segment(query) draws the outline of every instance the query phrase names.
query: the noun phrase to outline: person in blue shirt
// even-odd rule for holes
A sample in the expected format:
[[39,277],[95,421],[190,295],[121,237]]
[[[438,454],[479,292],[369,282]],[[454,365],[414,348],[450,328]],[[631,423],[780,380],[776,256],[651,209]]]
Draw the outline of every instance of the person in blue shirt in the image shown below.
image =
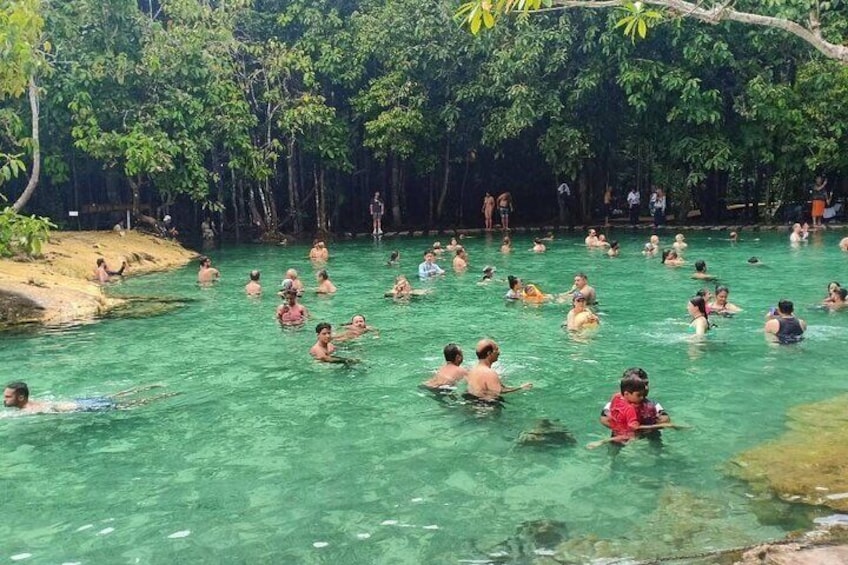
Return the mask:
[[446,272],[434,262],[435,256],[432,250],[428,250],[424,255],[424,261],[419,265],[418,272],[420,279],[428,279],[440,275],[442,275]]

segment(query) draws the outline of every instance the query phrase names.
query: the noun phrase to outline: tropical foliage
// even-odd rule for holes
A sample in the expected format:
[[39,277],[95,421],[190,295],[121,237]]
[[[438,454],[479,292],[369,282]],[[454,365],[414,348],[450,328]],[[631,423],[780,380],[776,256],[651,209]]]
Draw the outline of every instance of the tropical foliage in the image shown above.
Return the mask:
[[[759,214],[757,203],[806,198],[805,186],[822,173],[839,195],[845,190],[848,67],[801,36],[778,26],[742,25],[738,18],[715,18],[712,26],[678,14],[665,2],[617,2],[617,7],[587,10],[585,2],[530,0],[474,0],[467,4],[405,0],[68,0],[42,3],[35,0],[0,0],[0,70],[0,183],[16,204],[29,188],[28,210],[62,220],[69,210],[81,210],[85,224],[112,225],[127,208],[138,216],[169,213],[180,226],[196,226],[209,215],[227,231],[253,237],[304,231],[360,231],[368,228],[367,203],[375,190],[385,195],[389,227],[477,225],[484,192],[512,191],[519,223],[553,222],[556,185],[566,179],[575,189],[574,212],[584,219],[595,218],[608,184],[621,196],[634,186],[646,193],[654,185],[665,188],[678,215],[697,207],[708,221],[720,219],[730,201],[749,202],[751,220]],[[848,2],[799,0],[739,1],[725,9],[799,22],[830,44],[841,45],[848,34]]]

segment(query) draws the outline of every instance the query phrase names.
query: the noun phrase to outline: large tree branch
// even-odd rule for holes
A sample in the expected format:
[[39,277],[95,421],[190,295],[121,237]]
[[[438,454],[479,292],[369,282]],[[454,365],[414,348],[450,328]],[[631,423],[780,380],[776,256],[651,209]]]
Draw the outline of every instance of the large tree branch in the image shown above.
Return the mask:
[[33,164],[31,174],[27,186],[23,192],[15,202],[12,207],[15,212],[19,212],[26,205],[33,193],[39,181],[41,161],[40,152],[39,125],[39,107],[38,90],[34,75],[31,75],[29,81],[29,88],[28,92],[32,117]]
[[[665,8],[675,15],[696,19],[713,24],[723,21],[733,21],[786,31],[798,37],[830,58],[848,65],[848,46],[831,43],[822,38],[816,25],[817,19],[812,17],[811,29],[791,20],[759,14],[736,11],[730,6],[731,2],[718,3],[708,8],[701,5],[683,0],[643,0],[643,4]],[[625,6],[626,0],[554,0],[554,9],[587,8],[605,8]]]

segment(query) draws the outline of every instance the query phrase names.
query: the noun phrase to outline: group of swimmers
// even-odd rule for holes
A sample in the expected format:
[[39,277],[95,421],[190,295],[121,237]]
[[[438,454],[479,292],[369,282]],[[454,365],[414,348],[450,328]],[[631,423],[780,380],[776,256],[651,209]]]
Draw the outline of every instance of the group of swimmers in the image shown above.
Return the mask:
[[[504,394],[532,388],[530,382],[514,388],[504,386],[492,365],[499,357],[500,349],[494,341],[486,339],[479,342],[475,350],[478,362],[470,371],[462,368],[463,356],[461,348],[453,343],[444,348],[445,364],[422,386],[435,392],[454,391],[458,382],[465,380],[467,389],[462,398],[475,403],[499,404]],[[647,376],[643,369],[633,368],[626,371],[620,382],[620,389],[602,411],[601,422],[612,430],[611,443],[623,443],[638,435],[671,426],[669,416],[661,407],[647,399]],[[519,277],[508,276],[509,289],[505,299],[533,303],[571,301],[572,307],[563,323],[568,330],[575,331],[597,327],[600,321],[593,308],[597,303],[597,296],[585,273],[576,273],[572,289],[561,294],[546,294],[534,283],[524,284]],[[708,319],[710,315],[732,316],[742,309],[728,301],[729,289],[721,285],[716,287],[714,296],[705,288],[688,301],[690,328],[696,335],[705,335],[713,326]],[[375,329],[366,324],[364,316],[356,314],[342,332],[334,335],[330,323],[322,322],[316,326],[316,342],[308,351],[315,360],[323,362],[355,362],[337,355],[334,343],[356,338]],[[795,316],[792,301],[782,300],[769,313],[763,330],[783,343],[791,343],[801,340],[807,324]],[[310,312],[297,301],[303,293],[303,284],[294,269],[288,269],[279,294],[285,302],[277,308],[277,319],[283,325],[301,325],[307,321]],[[442,276],[446,273],[435,261],[446,252],[454,253],[452,264],[454,271],[463,273],[468,267],[467,249],[453,237],[444,249],[438,241],[425,254],[418,268],[419,279],[425,280]],[[669,249],[662,249],[658,235],[652,235],[641,251],[650,258],[660,253],[662,264],[671,267],[683,266],[688,245],[683,234],[678,234]],[[592,228],[584,240],[586,247],[605,250],[610,257],[617,257],[621,248],[617,241],[609,242]],[[407,298],[426,291],[415,291],[405,275],[398,275],[393,286],[385,295],[394,298]],[[221,276],[208,257],[201,257],[198,282],[209,284]],[[842,307],[848,298],[848,291],[831,282],[825,303],[834,308]],[[309,259],[319,266],[330,258],[324,241],[316,240],[309,253]],[[337,290],[323,267],[317,274],[317,293],[332,294]],[[260,271],[253,270],[244,291],[252,297],[261,294]],[[716,278],[707,271],[706,261],[700,260],[694,263],[695,271],[691,278],[711,282]],[[554,234],[535,238],[530,252],[545,253]],[[790,240],[793,244],[807,240],[805,226],[794,226]],[[502,253],[512,253],[512,241],[506,234],[500,248]],[[493,279],[495,267],[486,267],[483,273],[483,282]],[[397,265],[401,254],[396,250],[389,258],[388,265]],[[120,275],[125,266],[118,272],[110,272],[103,261],[102,269],[110,276]],[[848,252],[848,237],[840,241],[840,248]],[[730,242],[738,242],[738,234],[731,231]],[[748,263],[759,264],[753,257]]]

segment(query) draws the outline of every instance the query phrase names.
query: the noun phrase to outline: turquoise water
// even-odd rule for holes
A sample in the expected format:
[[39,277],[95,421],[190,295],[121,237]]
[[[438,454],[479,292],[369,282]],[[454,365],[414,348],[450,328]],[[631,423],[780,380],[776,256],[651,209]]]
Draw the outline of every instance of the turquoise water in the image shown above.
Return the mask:
[[[3,504],[0,508],[0,559],[39,563],[451,563],[485,559],[500,551],[504,562],[528,563],[538,556],[512,540],[521,525],[545,519],[564,523],[578,563],[605,554],[642,557],[692,553],[775,538],[804,525],[819,512],[771,501],[725,475],[727,461],[741,451],[781,435],[787,408],[846,393],[844,341],[848,312],[832,314],[813,308],[825,295],[827,281],[844,279],[846,256],[835,246],[841,234],[827,233],[800,249],[790,249],[786,234],[744,233],[735,247],[714,231],[688,235],[687,267],[673,270],[639,254],[645,234],[613,233],[623,244],[618,260],[584,248],[578,236],[558,238],[544,255],[529,254],[530,238],[518,236],[511,257],[498,253],[499,238],[467,238],[471,269],[463,276],[449,271],[445,279],[422,285],[414,275],[427,239],[331,244],[330,276],[340,291],[333,297],[304,296],[313,318],[305,329],[281,330],[273,316],[280,299],[273,293],[288,266],[297,268],[308,286],[316,286],[306,247],[230,247],[211,255],[224,276],[215,288],[198,288],[194,266],[176,272],[128,279],[114,292],[191,298],[184,307],[161,317],[107,320],[62,331],[0,338],[3,380],[27,379],[34,398],[63,399],[101,395],[147,383],[161,383],[181,395],[128,411],[39,416],[1,420]],[[499,416],[482,416],[464,407],[438,403],[415,387],[442,363],[441,350],[450,340],[462,345],[471,364],[475,342],[488,335],[501,344],[499,369],[508,385],[532,380],[534,390],[513,395]],[[625,367],[643,366],[651,376],[651,396],[693,430],[666,432],[661,450],[639,441],[613,457],[606,449],[586,450],[584,444],[606,436],[597,416]],[[566,305],[525,306],[503,303],[507,274],[516,274],[550,292],[568,290],[577,271],[585,271],[598,291],[602,326],[596,333],[576,339],[560,328]],[[686,300],[701,286],[688,278],[699,257],[731,288],[730,300],[745,310],[731,320],[722,319],[705,343],[693,343],[687,332]],[[356,366],[319,365],[308,358],[316,321],[345,322],[358,312],[381,331],[340,347],[341,354],[363,360]],[[809,323],[808,339],[796,347],[768,344],[761,331],[764,311],[786,296]],[[544,449],[517,446],[515,438],[541,418],[559,419],[577,438],[579,446]],[[415,287],[432,287],[432,295],[404,303],[380,298],[398,271],[407,274]],[[266,294],[259,301],[245,298],[242,288],[252,268],[261,268]],[[496,265],[498,282],[476,285],[485,264]],[[403,253],[399,268],[384,266],[391,249]],[[746,258],[757,254],[766,265],[749,268]]]

